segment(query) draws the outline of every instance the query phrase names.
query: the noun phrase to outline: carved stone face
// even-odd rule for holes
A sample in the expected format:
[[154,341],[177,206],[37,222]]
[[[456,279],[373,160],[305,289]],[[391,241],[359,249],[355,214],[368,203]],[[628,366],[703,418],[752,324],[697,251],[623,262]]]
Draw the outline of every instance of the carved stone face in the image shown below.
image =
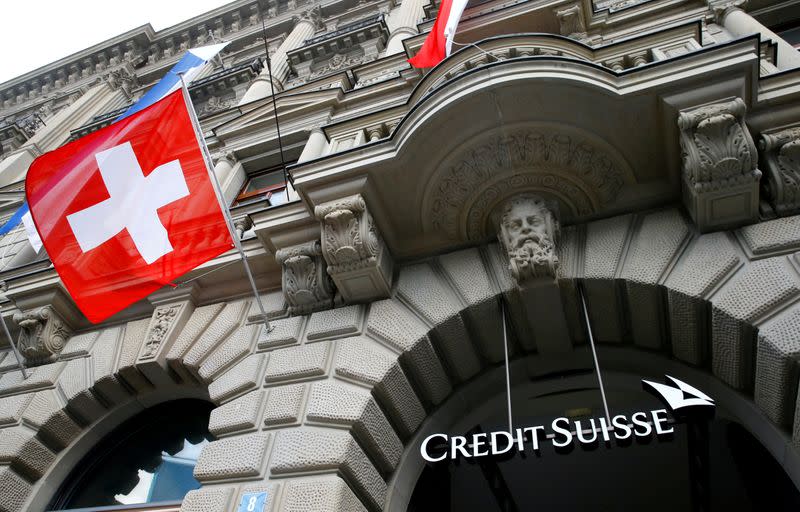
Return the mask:
[[533,207],[516,202],[511,202],[504,216],[503,228],[506,233],[507,245],[510,248],[518,249],[529,243],[539,244],[543,240],[548,237],[546,217],[550,212],[542,212],[540,208]]
[[506,251],[509,258],[509,267],[518,284],[531,278],[550,276],[555,277],[558,261],[555,251],[555,243],[558,232],[558,222],[543,199],[532,195],[522,194],[507,201],[503,207],[500,228],[500,240]]

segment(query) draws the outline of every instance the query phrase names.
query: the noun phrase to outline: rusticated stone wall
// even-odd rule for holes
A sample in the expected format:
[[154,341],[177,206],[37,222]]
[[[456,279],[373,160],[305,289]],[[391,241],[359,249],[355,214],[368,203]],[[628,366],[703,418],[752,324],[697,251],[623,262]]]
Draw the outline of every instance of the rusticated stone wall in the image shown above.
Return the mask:
[[[509,271],[507,256],[497,244],[466,249],[400,267],[389,299],[290,317],[280,292],[265,296],[274,329],[266,333],[249,299],[197,307],[186,301],[160,305],[152,317],[70,337],[58,361],[33,368],[28,380],[12,369],[13,357],[6,353],[0,364],[0,511],[40,510],[44,505],[29,501],[45,487],[58,487],[59,469],[77,463],[76,441],[135,402],[145,406],[158,394],[205,393],[218,406],[211,414],[210,430],[218,439],[204,448],[194,474],[204,486],[186,496],[183,512],[221,512],[233,510],[244,492],[268,490],[267,511],[379,511],[386,504],[388,484],[409,441],[424,419],[462,383],[503,358],[498,297],[505,298],[511,312],[515,355],[537,352],[537,340],[530,337],[519,290]],[[602,342],[660,351],[705,370],[752,399],[770,420],[794,437],[789,450],[800,449],[796,361],[800,352],[800,217],[787,217],[728,232],[698,234],[684,214],[672,208],[602,220],[564,229],[558,247],[558,279],[575,346],[586,342],[577,316],[576,281],[584,282],[597,338]]]

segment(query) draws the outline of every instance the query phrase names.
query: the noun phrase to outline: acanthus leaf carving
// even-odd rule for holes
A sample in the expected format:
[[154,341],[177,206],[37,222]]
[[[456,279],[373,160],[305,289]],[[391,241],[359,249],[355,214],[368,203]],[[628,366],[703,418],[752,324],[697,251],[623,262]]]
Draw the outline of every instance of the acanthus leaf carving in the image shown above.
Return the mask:
[[56,360],[63,349],[72,332],[60,315],[51,306],[45,306],[32,311],[14,314],[13,320],[20,328],[18,343],[18,349],[25,359],[27,364],[31,366],[45,364]]
[[765,194],[778,215],[787,215],[800,212],[800,125],[763,133],[760,145],[763,154],[765,166],[765,179],[763,185]]
[[332,308],[334,298],[334,289],[333,284],[325,269],[326,265],[322,255],[322,249],[319,239],[306,243],[278,250],[275,256],[277,261],[282,267],[282,287],[288,306],[289,313],[293,315],[303,314],[318,310]]

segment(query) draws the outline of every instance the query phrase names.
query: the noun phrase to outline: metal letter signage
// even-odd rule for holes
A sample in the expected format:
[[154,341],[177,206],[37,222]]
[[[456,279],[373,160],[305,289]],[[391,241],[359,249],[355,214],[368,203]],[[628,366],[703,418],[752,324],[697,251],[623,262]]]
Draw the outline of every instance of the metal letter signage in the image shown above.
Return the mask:
[[572,420],[566,417],[555,418],[550,424],[516,428],[512,432],[502,431],[476,433],[469,436],[451,436],[441,433],[431,434],[423,440],[420,449],[423,459],[429,462],[439,462],[447,459],[470,458],[504,454],[513,450],[524,452],[527,448],[538,454],[542,442],[550,442],[555,448],[564,449],[574,444],[591,445],[601,440],[605,442],[626,440],[632,438],[660,437],[674,433],[674,424],[692,414],[713,415],[715,404],[711,398],[695,388],[673,377],[665,376],[673,386],[642,380],[644,389],[654,394],[670,408],[636,412],[630,415],[618,414],[608,419],[603,417],[586,420]]

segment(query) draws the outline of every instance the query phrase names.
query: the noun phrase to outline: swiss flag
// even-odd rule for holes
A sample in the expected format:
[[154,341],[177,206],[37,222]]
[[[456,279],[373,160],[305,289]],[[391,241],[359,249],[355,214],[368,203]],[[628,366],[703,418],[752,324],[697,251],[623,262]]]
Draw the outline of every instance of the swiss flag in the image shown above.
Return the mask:
[[34,222],[55,268],[77,305],[90,321],[99,322],[139,300],[183,274],[233,247],[233,242],[208,171],[182,91],[178,90],[140,112],[37,158],[32,164],[26,177],[26,196]]

